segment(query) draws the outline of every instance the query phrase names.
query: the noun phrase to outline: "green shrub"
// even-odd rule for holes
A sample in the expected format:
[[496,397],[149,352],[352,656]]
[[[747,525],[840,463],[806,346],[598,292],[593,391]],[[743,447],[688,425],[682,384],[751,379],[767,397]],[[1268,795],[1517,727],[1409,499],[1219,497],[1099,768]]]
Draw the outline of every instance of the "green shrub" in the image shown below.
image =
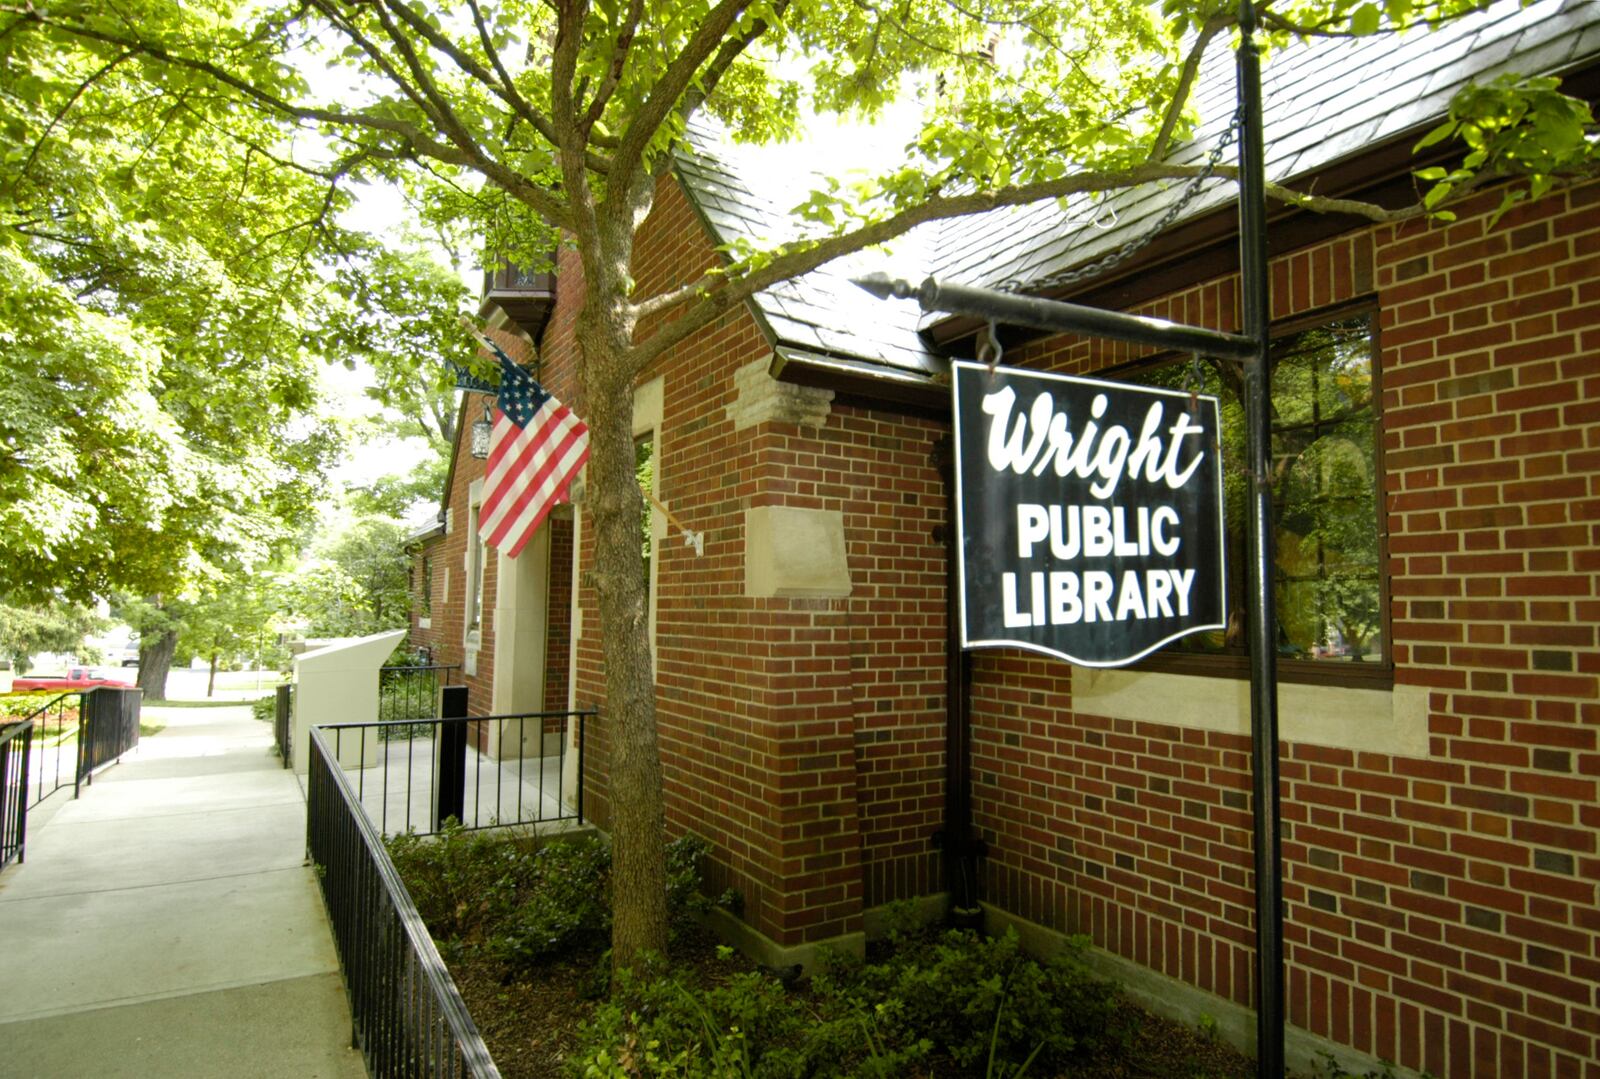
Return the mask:
[[[390,853],[433,937],[447,947],[479,946],[514,969],[555,956],[598,951],[606,947],[611,929],[610,885],[611,855],[609,846],[598,838],[544,839],[524,834],[508,840],[503,833],[468,831],[453,823],[437,836],[401,835],[387,841]],[[710,845],[690,835],[668,844],[668,912],[675,931],[680,931],[711,902],[700,895],[702,861]]]
[[[32,691],[23,693],[0,694],[0,721],[9,722],[27,718],[39,709],[61,697],[66,691]],[[76,715],[76,699],[67,702],[65,711],[72,715]]]
[[255,720],[267,723],[275,722],[276,702],[275,694],[255,699],[249,703]]
[[1015,934],[992,940],[965,931],[902,939],[903,946],[878,963],[834,961],[834,973],[815,978],[808,996],[791,995],[776,979],[755,974],[737,975],[720,986],[694,992],[675,974],[621,979],[617,992],[585,1028],[583,1048],[573,1057],[572,1075],[587,1077],[641,1076],[656,1079],[802,1079],[888,1079],[927,1071],[927,1064],[942,1059],[950,1073],[999,1078],[1054,1073],[1119,1033],[1114,987],[1092,977],[1071,957],[1041,965],[1021,953]]
[[1097,1047],[1114,1032],[1115,990],[1111,983],[1095,979],[1070,955],[1042,965],[1023,954],[1014,931],[995,939],[964,931],[949,931],[936,936],[907,942],[884,962],[839,970],[820,984],[821,991],[853,1004],[859,1010],[874,1010],[887,1039],[904,1044],[925,1039],[965,1071],[979,1069],[992,1050],[997,1059],[1020,1063],[1039,1049],[1038,1063],[1047,1070],[1061,1068],[1080,1052]]
[[638,974],[623,972],[611,999],[601,1004],[584,1029],[584,1043],[568,1064],[570,1075],[587,1079],[725,1079],[844,1079],[857,1076],[885,1079],[909,1074],[916,1052],[898,1052],[872,1057],[858,1020],[852,1016],[815,1017],[775,979],[753,972],[734,974],[724,984],[706,989],[689,988],[682,973],[647,968]]
[[610,847],[595,838],[549,843],[539,848],[530,859],[531,880],[526,897],[500,924],[490,943],[492,952],[511,965],[531,964],[549,955],[563,954],[587,947],[603,948],[611,926],[609,874],[611,862]]
[[456,945],[482,942],[511,916],[534,887],[536,876],[533,862],[542,848],[533,836],[521,835],[511,838],[479,831],[467,831],[452,820],[438,836],[426,837],[409,833],[388,839],[388,850],[431,934],[440,942]]

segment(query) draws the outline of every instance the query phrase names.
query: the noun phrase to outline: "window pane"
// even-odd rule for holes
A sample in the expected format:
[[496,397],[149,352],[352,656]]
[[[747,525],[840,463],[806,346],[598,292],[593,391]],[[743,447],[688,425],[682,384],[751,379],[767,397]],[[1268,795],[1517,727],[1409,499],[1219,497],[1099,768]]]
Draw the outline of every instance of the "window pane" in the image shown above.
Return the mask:
[[1274,350],[1273,395],[1274,426],[1272,447],[1277,555],[1276,582],[1283,654],[1304,658],[1339,660],[1383,659],[1376,501],[1374,400],[1369,321],[1363,316],[1315,328],[1285,338]]
[[[1369,316],[1360,315],[1284,336],[1274,342],[1272,394],[1273,507],[1277,553],[1274,582],[1279,622],[1279,653],[1282,658],[1330,661],[1384,660],[1375,466],[1376,422]],[[1178,651],[1243,652],[1248,550],[1246,522],[1248,492],[1241,374],[1236,364],[1202,359],[1197,369],[1187,360],[1129,373],[1128,381],[1217,394],[1221,402],[1229,630],[1191,636],[1170,647]]]
[[473,531],[469,541],[473,553],[472,574],[472,592],[469,631],[481,631],[485,581],[486,548],[482,539],[478,537],[476,515],[474,512]]
[[[649,433],[635,438],[636,477],[642,492],[653,492],[653,463],[654,451],[653,438]],[[652,516],[654,511],[649,499],[645,496],[641,513],[642,550],[641,555],[646,595],[648,599],[651,577],[650,571],[652,548]]]

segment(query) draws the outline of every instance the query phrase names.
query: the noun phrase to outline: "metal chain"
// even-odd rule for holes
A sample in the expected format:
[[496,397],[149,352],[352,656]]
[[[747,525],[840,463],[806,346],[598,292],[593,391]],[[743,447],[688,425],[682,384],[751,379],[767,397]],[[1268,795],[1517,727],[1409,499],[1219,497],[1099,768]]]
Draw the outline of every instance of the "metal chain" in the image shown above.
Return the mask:
[[1198,411],[1198,395],[1204,384],[1204,374],[1202,370],[1202,362],[1200,352],[1191,353],[1191,361],[1184,378],[1183,389],[1188,393],[1189,399],[1188,411],[1191,416]]
[[1242,122],[1241,114],[1237,109],[1216,145],[1212,148],[1201,171],[1193,177],[1181,195],[1148,231],[1127,241],[1107,255],[1085,265],[1040,279],[1027,281],[1011,277],[992,286],[1001,291],[1020,292],[1025,289],[1036,292],[1057,288],[1095,277],[1125,261],[1150,243],[1170,226],[1195,198],[1206,181],[1212,178],[1226,150],[1236,137]]

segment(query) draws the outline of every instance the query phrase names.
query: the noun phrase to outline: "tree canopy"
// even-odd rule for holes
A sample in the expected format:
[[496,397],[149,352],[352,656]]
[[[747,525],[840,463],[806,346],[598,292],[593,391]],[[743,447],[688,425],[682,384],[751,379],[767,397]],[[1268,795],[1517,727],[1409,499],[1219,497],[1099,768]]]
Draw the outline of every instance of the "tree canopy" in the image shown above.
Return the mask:
[[[43,624],[30,613],[92,598],[113,599],[148,634],[145,662],[158,693],[166,660],[199,646],[199,638],[255,609],[241,600],[255,576],[299,548],[343,436],[318,395],[318,368],[330,360],[369,361],[377,372],[374,405],[400,413],[402,433],[449,441],[454,395],[423,361],[449,349],[468,352],[454,323],[466,292],[458,276],[413,249],[386,247],[338,225],[349,199],[339,165],[295,164],[296,148],[279,118],[242,109],[231,92],[155,84],[133,55],[61,35],[33,33],[9,10],[0,17],[0,344],[7,376],[0,383],[0,600],[30,641]],[[374,496],[388,508],[400,507],[414,492],[396,479]],[[146,29],[170,28],[205,13],[174,7],[167,23],[154,11]]]
[[0,602],[0,661],[9,662],[19,675],[28,673],[33,655],[39,651],[75,652],[80,649],[87,635],[104,628],[105,620],[88,608],[58,602],[32,607],[16,607]]
[[[212,164],[196,147],[273,168],[283,190],[238,186],[292,223],[303,213],[317,225],[215,236],[219,261],[282,258],[323,228],[340,179],[355,176],[403,184],[436,220],[471,226],[493,254],[532,264],[560,236],[575,247],[583,269],[576,332],[584,407],[592,436],[586,513],[592,519],[606,671],[613,790],[630,792],[614,809],[617,887],[614,959],[620,965],[664,944],[661,782],[639,554],[641,509],[630,425],[632,383],[656,358],[759,290],[935,219],[1195,174],[1198,167],[1171,163],[1168,153],[1194,122],[1189,98],[1204,52],[1233,36],[1235,6],[1215,0],[1167,0],[1159,6],[1100,0],[1052,4],[1020,0],[516,0],[450,6],[418,0],[304,0],[282,5],[214,0],[3,0],[0,33],[13,74],[43,67],[56,88],[49,96],[21,82],[33,120],[19,141],[26,156],[52,118],[44,97],[82,110],[123,79],[141,131],[160,131],[181,163],[168,205],[243,212],[224,181],[208,202],[176,181]],[[740,250],[706,278],[641,296],[629,272],[635,235],[697,111],[716,115],[736,138],[761,142],[795,137],[808,111],[874,116],[896,97],[921,94],[921,123],[900,164],[867,181],[822,186],[805,204],[806,234],[773,250]],[[1593,155],[1568,104],[1531,105],[1528,86],[1519,83],[1439,137],[1460,136],[1472,150],[1460,168],[1430,179],[1451,186],[1430,205],[1395,211],[1270,187],[1271,195],[1311,210],[1336,208],[1385,220],[1422,212],[1506,166],[1534,172],[1589,167]],[[1365,36],[1449,18],[1477,8],[1476,0],[1267,0],[1257,6],[1263,37]],[[183,327],[183,350],[213,347],[212,325],[192,306],[162,296],[158,304]],[[173,423],[147,438],[213,417],[224,406],[181,379]],[[130,370],[149,369],[172,340],[134,319],[125,351]],[[272,352],[258,409],[274,422],[298,381],[267,376],[301,354]],[[265,331],[287,275],[259,277],[273,287],[239,292],[239,308]],[[60,519],[84,518],[64,478],[36,503]],[[314,134],[327,149],[314,166],[285,156],[284,141]],[[321,61],[343,70],[336,90],[307,78]],[[151,238],[188,253],[184,235],[150,225]],[[54,264],[40,270],[40,289],[62,279]],[[54,71],[53,49],[74,57],[70,69]],[[152,461],[161,449],[121,437]],[[176,496],[161,523],[182,520]],[[103,317],[128,317],[114,304]]]
[[333,442],[313,418],[315,357],[304,345],[299,314],[322,287],[313,256],[336,241],[328,215],[338,202],[313,178],[277,168],[271,148],[282,133],[268,118],[243,114],[215,93],[157,94],[128,60],[30,34],[0,33],[0,114],[0,317],[8,372],[0,393],[0,594],[36,599],[55,590],[79,598],[126,589],[159,594],[265,560],[314,491]]

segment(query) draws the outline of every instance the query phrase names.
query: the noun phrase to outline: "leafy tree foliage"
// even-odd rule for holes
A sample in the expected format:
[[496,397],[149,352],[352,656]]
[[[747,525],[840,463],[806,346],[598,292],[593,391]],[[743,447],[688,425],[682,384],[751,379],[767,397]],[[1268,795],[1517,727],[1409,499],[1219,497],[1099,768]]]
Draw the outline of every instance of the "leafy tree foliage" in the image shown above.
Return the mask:
[[181,663],[197,658],[204,660],[209,668],[207,696],[213,695],[218,666],[231,666],[241,661],[263,661],[273,659],[277,652],[277,617],[281,602],[281,592],[277,575],[269,572],[259,572],[246,578],[227,581],[221,588],[203,593],[188,604],[180,631],[174,658]]
[[[379,377],[375,403],[402,412],[406,431],[449,441],[452,394],[423,362],[441,353],[441,342],[466,350],[453,323],[466,291],[455,275],[414,252],[392,252],[337,227],[347,163],[294,165],[281,125],[202,85],[153,87],[130,54],[54,34],[27,33],[13,17],[0,22],[0,348],[0,595],[16,638],[65,641],[58,597],[114,596],[142,636],[141,685],[162,698],[169,664],[197,652],[223,655],[265,621],[255,575],[302,543],[302,527],[341,439],[331,421],[317,419],[317,369],[325,356],[373,360]],[[225,9],[173,9],[150,13],[149,29],[198,28]],[[378,496],[387,505],[407,500],[399,480]],[[437,468],[410,482],[434,484]]]
[[409,559],[404,548],[406,529],[395,521],[367,516],[354,521],[326,540],[312,565],[296,573],[289,588],[289,604],[308,636],[359,636],[405,627],[409,618]]
[[447,476],[448,458],[442,453],[427,455],[411,472],[391,474],[349,491],[352,510],[362,515],[406,519],[419,504],[430,503],[436,507]]
[[281,130],[266,118],[240,113],[224,97],[198,89],[154,95],[127,54],[83,47],[57,36],[19,33],[14,19],[0,31],[0,323],[6,366],[0,397],[0,593],[19,601],[59,591],[80,598],[125,590],[168,595],[265,560],[290,537],[333,444],[327,430],[313,421],[315,356],[304,346],[298,311],[313,304],[323,286],[314,259],[343,243],[328,218],[341,199],[326,180],[276,166]]
[[39,652],[76,652],[82,647],[85,637],[104,628],[105,620],[86,607],[62,601],[38,606],[22,607],[0,604],[0,658],[9,662],[18,674],[26,674],[30,668],[32,655]]
[[[1193,175],[1196,168],[1170,163],[1167,153],[1193,124],[1189,98],[1203,53],[1232,31],[1233,7],[1218,0],[1166,0],[1160,7],[1107,0],[1042,5],[1034,0],[911,0],[526,0],[448,5],[409,0],[236,4],[229,0],[63,0],[46,6],[5,6],[0,38],[35,61],[60,48],[80,59],[58,79],[97,96],[100,80],[136,74],[149,85],[142,107],[200,138],[212,132],[185,121],[190,109],[215,104],[267,162],[274,141],[250,135],[275,122],[323,136],[339,149],[330,170],[403,182],[437,219],[458,218],[481,229],[495,253],[526,256],[551,250],[557,233],[576,247],[583,269],[575,331],[583,405],[592,434],[588,483],[610,716],[612,788],[621,792],[612,821],[620,895],[612,953],[619,966],[665,943],[662,792],[640,558],[642,516],[631,433],[631,385],[652,362],[758,290],[936,219]],[[802,206],[799,238],[766,250],[740,249],[708,276],[653,295],[640,295],[630,274],[634,239],[695,113],[713,113],[740,139],[769,142],[798,134],[804,107],[873,117],[900,94],[922,93],[922,123],[899,165],[870,180],[824,185]],[[1369,36],[1475,9],[1476,0],[1269,0],[1257,6],[1264,37]],[[291,59],[319,56],[347,69],[359,90],[338,96],[314,93]],[[1423,206],[1395,211],[1268,186],[1272,196],[1311,210],[1339,209],[1386,221],[1425,211]],[[1517,123],[1545,124],[1550,110],[1526,109]],[[245,231],[269,252],[293,241],[259,236]]]
[[362,358],[376,378],[367,394],[378,404],[397,413],[402,421],[391,428],[392,435],[426,437],[442,457],[453,441],[456,412],[455,381],[446,361],[465,367],[474,363],[474,348],[457,323],[467,301],[467,289],[459,275],[420,250],[395,250],[372,249],[365,258],[341,263],[335,275],[332,301],[315,314],[315,331],[324,351],[344,357],[348,366]]

